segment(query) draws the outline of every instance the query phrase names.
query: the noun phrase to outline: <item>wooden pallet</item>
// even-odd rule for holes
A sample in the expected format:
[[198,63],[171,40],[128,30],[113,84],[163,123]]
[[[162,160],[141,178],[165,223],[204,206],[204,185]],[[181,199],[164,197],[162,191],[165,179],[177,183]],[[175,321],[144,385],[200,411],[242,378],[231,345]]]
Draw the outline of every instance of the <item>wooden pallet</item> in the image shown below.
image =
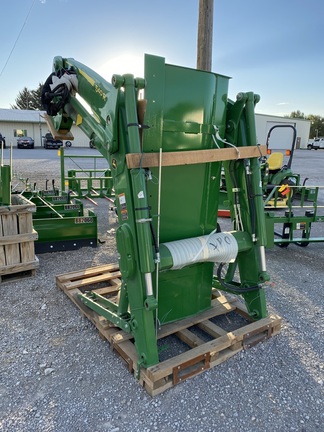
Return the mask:
[[28,269],[24,268],[24,270],[18,271],[16,271],[16,268],[14,272],[13,272],[0,275],[0,281],[1,285],[5,283],[12,282],[16,282],[27,278],[34,277],[36,274],[36,268],[38,268],[39,262],[37,257],[34,258],[36,258],[34,262],[30,265],[35,268]]
[[[139,381],[152,397],[193,376],[224,362],[242,350],[248,348],[280,332],[281,320],[279,316],[273,315],[255,322],[250,321],[244,305],[238,301],[236,297],[227,297],[215,291],[211,308],[195,316],[173,323],[164,325],[158,332],[158,345],[161,351],[159,363],[146,369],[141,368]],[[112,349],[116,351],[126,364],[130,372],[137,376],[137,365],[138,359],[132,335],[126,333],[84,305],[76,296],[81,292],[92,290],[111,299],[117,298],[120,285],[120,272],[117,264],[109,264],[56,276],[56,284],[78,307],[82,313],[86,317],[97,327],[100,336],[108,341]]]

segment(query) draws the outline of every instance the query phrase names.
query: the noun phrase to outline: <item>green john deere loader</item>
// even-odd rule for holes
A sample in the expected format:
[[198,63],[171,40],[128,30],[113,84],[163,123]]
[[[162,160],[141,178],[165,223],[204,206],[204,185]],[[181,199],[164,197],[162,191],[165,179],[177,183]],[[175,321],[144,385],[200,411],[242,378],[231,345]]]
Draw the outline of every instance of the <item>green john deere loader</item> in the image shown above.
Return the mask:
[[[52,73],[45,83],[42,98],[53,137],[66,139],[74,122],[82,129],[109,163],[113,180],[119,224],[116,235],[121,275],[121,286],[118,301],[112,301],[92,291],[80,294],[78,300],[133,337],[138,359],[138,370],[159,364],[158,338],[160,329],[165,326],[203,313],[211,308],[214,290],[218,289],[243,298],[250,318],[257,321],[268,316],[263,283],[269,280],[265,258],[265,223],[259,157],[266,151],[256,143],[254,107],[260,98],[251,92],[239,94],[235,102],[228,99],[228,77],[214,73],[167,64],[162,57],[145,55],[145,78],[137,78],[130,74],[114,75],[111,84],[88,67],[71,58],[55,57]],[[233,230],[219,233],[217,219],[222,163],[224,168],[233,225]],[[77,93],[91,106],[92,115],[76,97]]]

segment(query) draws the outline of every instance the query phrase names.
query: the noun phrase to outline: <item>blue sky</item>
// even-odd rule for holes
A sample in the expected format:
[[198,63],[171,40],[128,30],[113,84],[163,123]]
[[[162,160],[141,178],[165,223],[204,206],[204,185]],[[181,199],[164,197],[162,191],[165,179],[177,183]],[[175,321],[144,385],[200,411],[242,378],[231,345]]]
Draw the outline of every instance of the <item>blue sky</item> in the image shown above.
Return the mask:
[[[144,52],[164,57],[167,63],[188,67],[196,67],[199,0],[1,0],[0,73],[0,108],[10,108],[19,93],[25,86],[31,90],[38,87],[39,82],[44,82],[51,72],[53,56],[72,57],[92,68],[109,81],[113,73],[132,73],[137,76],[143,75]],[[213,71],[231,76],[229,96],[233,100],[239,91],[252,91],[261,95],[261,99],[255,112],[276,115],[284,115],[299,110],[306,114],[324,115],[323,31],[324,13],[324,0],[214,0]]]

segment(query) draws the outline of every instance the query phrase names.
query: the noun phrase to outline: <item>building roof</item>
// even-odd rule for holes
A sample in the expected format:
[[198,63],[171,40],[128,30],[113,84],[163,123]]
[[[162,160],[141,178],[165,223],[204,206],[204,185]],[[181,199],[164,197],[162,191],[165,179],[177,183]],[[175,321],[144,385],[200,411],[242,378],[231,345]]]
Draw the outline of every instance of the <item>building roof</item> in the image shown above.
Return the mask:
[[304,119],[296,117],[283,116],[269,114],[257,113],[256,111],[255,115],[260,116],[266,117],[270,117],[277,118],[283,120],[288,120],[291,122],[299,121],[308,122],[310,123],[311,121],[307,119]]
[[31,110],[9,109],[0,109],[0,121],[15,122],[20,122],[37,123],[40,121],[45,123],[45,121],[44,117],[45,111]]

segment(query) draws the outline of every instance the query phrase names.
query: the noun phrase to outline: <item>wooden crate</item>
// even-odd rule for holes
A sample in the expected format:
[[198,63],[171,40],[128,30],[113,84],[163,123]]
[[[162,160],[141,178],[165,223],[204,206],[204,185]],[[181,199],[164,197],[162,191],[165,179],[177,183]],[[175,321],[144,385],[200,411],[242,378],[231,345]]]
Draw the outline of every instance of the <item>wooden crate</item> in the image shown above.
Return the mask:
[[24,276],[27,272],[29,276],[38,266],[39,262],[35,254],[35,248],[34,243],[38,237],[37,233],[33,228],[32,214],[36,211],[36,206],[24,197],[18,194],[12,196],[12,204],[9,206],[0,206],[0,280],[5,280],[4,275],[9,275],[14,274]]
[[[150,395],[154,396],[193,376],[224,362],[242,350],[246,349],[279,333],[281,326],[281,317],[273,315],[255,322],[251,322],[244,305],[234,297],[225,296],[214,290],[211,308],[195,316],[162,326],[158,333],[158,344],[160,351],[160,363],[146,369],[141,368],[139,378],[137,373],[137,365],[138,359],[132,335],[128,334],[87,307],[78,299],[77,294],[86,291],[92,290],[112,300],[117,298],[121,283],[118,265],[112,264],[93,267],[79,271],[67,273],[56,277],[56,284],[78,307],[83,315],[89,319],[97,328],[100,336],[108,341],[112,349],[116,351],[126,364],[130,372],[138,378],[140,383]],[[167,343],[171,349],[163,349]]]

